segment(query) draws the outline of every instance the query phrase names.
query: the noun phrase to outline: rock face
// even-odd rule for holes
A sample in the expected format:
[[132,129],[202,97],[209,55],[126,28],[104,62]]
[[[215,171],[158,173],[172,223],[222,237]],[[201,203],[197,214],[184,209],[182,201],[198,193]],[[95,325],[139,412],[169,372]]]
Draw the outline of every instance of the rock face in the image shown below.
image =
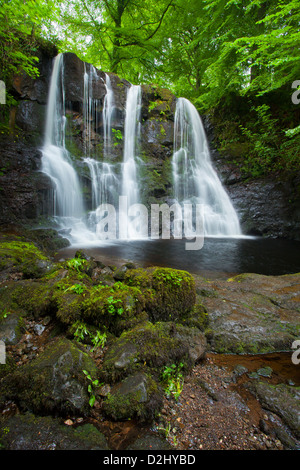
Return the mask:
[[274,177],[267,176],[255,179],[250,179],[243,177],[239,169],[226,158],[226,156],[221,156],[216,147],[214,130],[207,116],[203,116],[203,121],[210,147],[212,160],[220,178],[228,193],[239,217],[243,233],[251,235],[299,240],[300,208],[300,200],[299,189],[300,181],[299,176],[284,180]]
[[204,282],[199,279],[197,283],[198,291],[209,318],[209,327],[213,333],[210,339],[212,351],[220,353],[264,353],[281,350],[290,350],[292,344],[299,336],[299,326],[300,312],[299,308],[300,284],[300,278],[299,274],[279,276],[266,276],[255,274],[241,274],[225,281],[218,281]]
[[[15,131],[12,139],[1,137],[0,156],[2,164],[0,176],[0,222],[15,221],[34,221],[41,216],[48,216],[51,211],[48,201],[52,187],[48,178],[39,172],[41,160],[40,148],[43,141],[47,100],[53,60],[55,50],[50,53],[40,52],[39,77],[34,80],[22,74],[14,78],[11,91],[18,103],[17,107],[11,110],[10,125]],[[106,92],[106,74],[83,62],[74,53],[65,53],[64,58],[64,81],[67,124],[66,129],[66,145],[72,156],[73,163],[81,179],[86,207],[91,209],[91,180],[87,165],[82,162],[83,151],[89,146],[89,153],[92,157],[96,152],[101,161],[103,153],[103,119],[102,114]],[[295,197],[299,181],[283,183],[266,178],[252,181],[243,181],[241,177],[225,158],[221,160],[217,151],[212,147],[211,156],[217,170],[228,192],[239,215],[243,232],[248,234],[299,239],[300,210],[299,198]],[[139,173],[141,192],[140,197],[143,204],[170,202],[172,198],[172,167],[171,160],[173,151],[174,119],[176,98],[169,90],[152,85],[142,85],[140,168]],[[114,95],[115,109],[112,121],[113,129],[124,134],[125,106],[127,93],[130,83],[114,74],[108,74]],[[84,128],[84,74],[92,72],[95,76],[92,85],[93,99],[98,100],[97,109],[91,123],[92,132],[88,135]],[[110,163],[118,163],[123,159],[124,135],[118,140],[113,140],[110,155]],[[211,127],[204,116],[204,126],[211,141]],[[27,138],[23,141],[17,134],[17,130]]]

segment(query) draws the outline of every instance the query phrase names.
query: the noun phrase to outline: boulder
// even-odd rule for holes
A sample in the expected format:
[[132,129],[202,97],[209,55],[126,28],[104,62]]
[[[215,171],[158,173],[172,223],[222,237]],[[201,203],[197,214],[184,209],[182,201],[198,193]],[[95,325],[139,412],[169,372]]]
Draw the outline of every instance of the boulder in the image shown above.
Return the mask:
[[162,406],[162,393],[157,383],[151,377],[141,371],[135,374],[130,376],[114,386],[103,403],[103,410],[106,415],[113,420],[136,419],[142,422],[152,421]]
[[294,340],[299,339],[299,323],[300,313],[299,306],[300,292],[299,288],[300,282],[300,274],[277,276],[267,276],[250,273],[236,276],[227,280],[202,281],[198,277],[197,284],[197,291],[208,316],[209,323],[210,347],[212,351],[220,353],[267,353],[275,351],[290,351]]
[[0,421],[0,438],[1,448],[5,450],[96,450],[108,450],[108,446],[104,435],[91,424],[84,424],[78,427],[68,426],[62,423],[61,419],[50,417],[52,416],[37,417],[30,413],[14,415],[8,419]]
[[59,414],[63,416],[70,414],[84,415],[88,413],[89,409],[89,404],[88,385],[82,370],[87,370],[91,376],[95,376],[97,372],[96,366],[92,359],[74,343],[67,339],[58,337],[48,344],[47,348],[36,358],[29,363],[19,368],[3,379],[1,390],[1,403],[8,399],[13,400],[20,406],[21,410],[34,412],[36,414]]
[[261,404],[263,408],[272,412],[279,416],[297,438],[300,439],[300,415],[299,411],[300,387],[296,387],[287,385],[286,384],[272,385],[265,382],[249,382],[244,386],[254,394]]

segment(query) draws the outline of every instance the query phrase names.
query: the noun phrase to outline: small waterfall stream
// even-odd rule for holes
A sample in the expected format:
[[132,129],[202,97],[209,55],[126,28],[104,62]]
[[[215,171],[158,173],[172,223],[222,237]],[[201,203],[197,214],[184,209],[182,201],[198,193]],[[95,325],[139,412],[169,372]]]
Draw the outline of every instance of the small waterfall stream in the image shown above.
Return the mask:
[[63,78],[64,74],[63,61],[63,55],[59,54],[55,59],[50,85],[47,109],[44,143],[42,150],[42,166],[41,170],[48,175],[53,184],[53,215],[59,219],[62,225],[73,226],[74,220],[83,216],[84,208],[79,180],[76,172],[72,165],[71,157],[65,146],[65,126],[66,122],[65,111],[64,88]]
[[212,164],[207,140],[201,119],[196,109],[191,102],[184,98],[179,98],[176,106],[174,132],[174,150],[172,163],[173,171],[174,191],[176,200],[181,204],[188,203],[201,204],[203,209],[204,225],[204,236],[240,236],[241,232],[238,218],[235,210]]
[[[121,195],[126,198],[126,204],[128,208],[139,203],[139,186],[138,181],[136,159],[138,152],[138,147],[140,135],[141,96],[141,87],[133,84],[128,90],[127,94],[125,123],[124,148],[122,175],[122,184]],[[120,229],[123,238],[136,238],[136,229],[134,221],[129,218],[127,210],[126,210],[120,214]]]

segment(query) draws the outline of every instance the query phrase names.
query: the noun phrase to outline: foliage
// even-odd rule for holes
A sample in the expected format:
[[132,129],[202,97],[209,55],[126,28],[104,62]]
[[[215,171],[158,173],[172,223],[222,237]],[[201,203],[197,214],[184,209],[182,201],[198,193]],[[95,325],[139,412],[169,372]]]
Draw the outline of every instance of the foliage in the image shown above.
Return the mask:
[[[10,0],[5,2],[0,0],[1,78],[6,81],[21,69],[31,76],[38,75],[38,47],[45,39],[55,41],[61,52],[73,51],[82,59],[107,72],[117,73],[132,83],[149,83],[169,88],[178,96],[183,96],[193,101],[201,113],[214,114],[220,107],[227,116],[233,107],[243,99],[248,109],[237,109],[233,116],[238,129],[229,128],[222,144],[240,154],[240,165],[243,172],[256,177],[268,172],[299,171],[299,113],[295,111],[296,105],[291,103],[291,86],[300,76],[299,44],[300,36],[300,0],[149,0],[147,4],[141,0],[66,0],[30,0],[26,2],[19,0]],[[115,147],[121,143],[122,133],[114,128],[113,133]],[[158,100],[149,102],[149,112],[157,112]],[[16,102],[11,95],[6,98],[9,105]]]
[[[57,11],[57,3],[53,0],[29,0],[25,2],[21,0],[12,0],[6,1],[0,0],[0,58],[1,64],[0,79],[6,83],[7,89],[12,76],[23,71],[28,75],[34,77],[38,76],[39,72],[37,67],[38,59],[38,49],[45,39],[52,40],[54,39],[52,34],[53,26],[51,22],[55,20]],[[5,102],[9,105],[14,104],[14,99],[9,93]]]
[[96,399],[95,392],[96,394],[96,389],[102,385],[99,381],[98,379],[93,379],[87,370],[83,370],[83,372],[88,380],[89,381],[88,390],[90,396],[89,400],[89,404],[92,408],[94,406]]
[[83,267],[86,265],[86,260],[79,258],[72,258],[67,261],[66,264],[68,268],[73,269],[78,272],[81,272]]
[[181,371],[183,367],[183,363],[179,363],[178,365],[173,364],[170,366],[166,366],[162,373],[162,381],[165,385],[164,389],[167,396],[173,396],[177,401],[182,391],[184,382],[183,375]]
[[112,129],[113,136],[114,142],[114,144],[112,145],[116,146],[123,140],[123,136],[121,130],[117,130],[113,128]]

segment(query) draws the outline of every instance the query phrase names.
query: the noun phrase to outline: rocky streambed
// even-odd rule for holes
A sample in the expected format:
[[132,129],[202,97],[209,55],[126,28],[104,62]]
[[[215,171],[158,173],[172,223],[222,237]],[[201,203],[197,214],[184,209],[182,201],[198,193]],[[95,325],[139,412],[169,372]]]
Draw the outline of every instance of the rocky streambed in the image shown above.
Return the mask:
[[5,364],[0,364],[0,444],[4,450],[73,449],[179,450],[250,449],[279,450],[298,449],[300,445],[300,366],[293,345],[300,338],[299,317],[300,274],[269,276],[250,274],[210,279],[183,271],[159,267],[142,268],[130,262],[112,264],[88,256],[79,250],[73,258],[58,261],[54,256],[56,241],[61,247],[61,239],[51,232],[20,233],[1,233],[0,248],[1,283],[0,288],[0,339],[5,346]]

